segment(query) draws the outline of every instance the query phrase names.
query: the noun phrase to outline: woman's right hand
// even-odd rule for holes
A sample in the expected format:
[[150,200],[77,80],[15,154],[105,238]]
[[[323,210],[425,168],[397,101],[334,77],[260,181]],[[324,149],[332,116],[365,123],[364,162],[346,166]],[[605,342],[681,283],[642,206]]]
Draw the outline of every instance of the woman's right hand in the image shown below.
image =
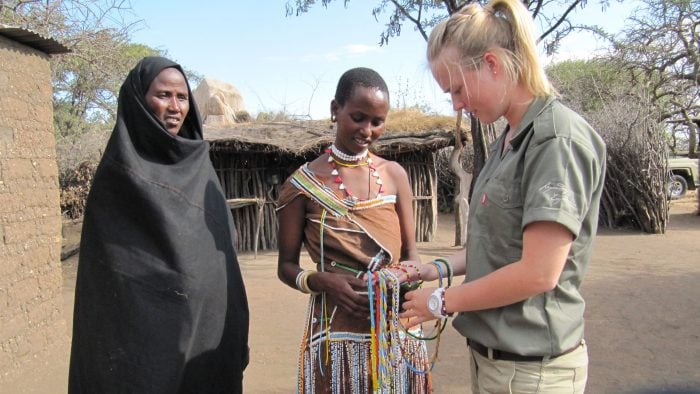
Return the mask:
[[367,293],[367,282],[363,280],[350,275],[331,272],[317,272],[309,277],[309,283],[311,288],[315,291],[321,291],[326,293],[333,303],[356,318],[369,319],[369,299]]

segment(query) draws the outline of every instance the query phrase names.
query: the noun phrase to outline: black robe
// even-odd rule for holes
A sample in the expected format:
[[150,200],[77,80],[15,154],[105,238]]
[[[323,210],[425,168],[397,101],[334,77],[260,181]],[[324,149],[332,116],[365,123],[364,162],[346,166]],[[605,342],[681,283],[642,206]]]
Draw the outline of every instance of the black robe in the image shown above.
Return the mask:
[[248,309],[245,291],[233,242],[235,230],[223,192],[209,158],[209,146],[202,138],[201,121],[191,94],[189,111],[178,137],[169,133],[148,108],[144,98],[149,85],[162,69],[172,66],[182,72],[180,66],[164,58],[144,58],[129,74],[119,92],[117,122],[95,175],[88,199],[82,233],[76,288],[68,393],[237,393],[242,391],[242,375],[248,361]]

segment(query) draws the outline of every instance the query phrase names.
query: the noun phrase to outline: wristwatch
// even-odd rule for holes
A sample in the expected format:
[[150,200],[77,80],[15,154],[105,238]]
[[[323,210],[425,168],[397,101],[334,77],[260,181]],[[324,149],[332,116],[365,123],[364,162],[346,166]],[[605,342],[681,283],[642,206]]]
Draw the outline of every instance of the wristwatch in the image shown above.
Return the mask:
[[443,288],[437,288],[429,297],[427,302],[428,310],[437,318],[444,318],[443,311],[444,291],[446,290]]

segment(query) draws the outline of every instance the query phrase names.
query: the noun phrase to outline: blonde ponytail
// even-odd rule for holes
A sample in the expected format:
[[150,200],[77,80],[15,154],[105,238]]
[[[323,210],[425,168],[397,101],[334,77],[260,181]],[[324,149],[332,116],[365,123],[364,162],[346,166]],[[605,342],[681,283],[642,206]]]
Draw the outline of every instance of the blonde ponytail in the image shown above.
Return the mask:
[[440,23],[432,30],[428,42],[427,58],[430,63],[434,62],[445,48],[453,47],[462,54],[461,62],[468,67],[477,67],[484,54],[489,51],[497,55],[506,74],[512,81],[520,83],[531,93],[536,96],[544,96],[557,95],[548,79],[538,57],[532,17],[520,0],[493,0],[484,7],[477,3],[470,4]]

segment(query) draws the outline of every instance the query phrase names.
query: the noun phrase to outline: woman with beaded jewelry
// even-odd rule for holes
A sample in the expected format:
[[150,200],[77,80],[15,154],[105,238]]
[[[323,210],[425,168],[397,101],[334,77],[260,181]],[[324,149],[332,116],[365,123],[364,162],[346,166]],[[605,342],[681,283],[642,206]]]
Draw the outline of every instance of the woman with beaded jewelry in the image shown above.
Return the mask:
[[452,325],[467,339],[470,353],[472,393],[583,393],[587,379],[588,359],[584,336],[584,302],[579,289],[589,261],[597,226],[599,203],[604,181],[606,153],[602,139],[582,118],[561,103],[538,61],[531,16],[520,0],[494,0],[482,8],[479,3],[472,3],[436,26],[430,36],[427,55],[431,70],[439,86],[451,96],[455,110],[468,112],[487,124],[503,116],[507,121],[507,128],[489,150],[489,158],[475,182],[469,215],[466,252],[419,267],[424,281],[446,275],[451,267],[453,274],[466,274],[464,284],[447,289],[422,289],[407,293],[402,317],[424,321],[459,312]]
[[[370,145],[383,134],[389,107],[389,96],[386,84],[379,74],[368,68],[353,68],[342,75],[330,107],[332,122],[337,123],[337,133],[334,143],[318,158],[301,166],[283,185],[278,202],[279,226],[278,276],[286,285],[311,295],[299,357],[298,391],[304,393],[375,392],[422,393],[430,391],[426,351],[423,343],[408,336],[392,341],[395,350],[400,348],[400,359],[388,360],[386,354],[373,352],[379,345],[371,334],[376,328],[371,316],[373,294],[367,278],[402,259],[418,260],[412,210],[412,194],[407,175],[400,165],[377,156],[369,151]],[[302,242],[318,270],[304,270],[299,267]],[[398,308],[394,317],[384,313],[380,317],[398,320]],[[379,370],[384,374],[380,380],[375,373]],[[388,337],[380,337],[379,341],[390,341]]]

